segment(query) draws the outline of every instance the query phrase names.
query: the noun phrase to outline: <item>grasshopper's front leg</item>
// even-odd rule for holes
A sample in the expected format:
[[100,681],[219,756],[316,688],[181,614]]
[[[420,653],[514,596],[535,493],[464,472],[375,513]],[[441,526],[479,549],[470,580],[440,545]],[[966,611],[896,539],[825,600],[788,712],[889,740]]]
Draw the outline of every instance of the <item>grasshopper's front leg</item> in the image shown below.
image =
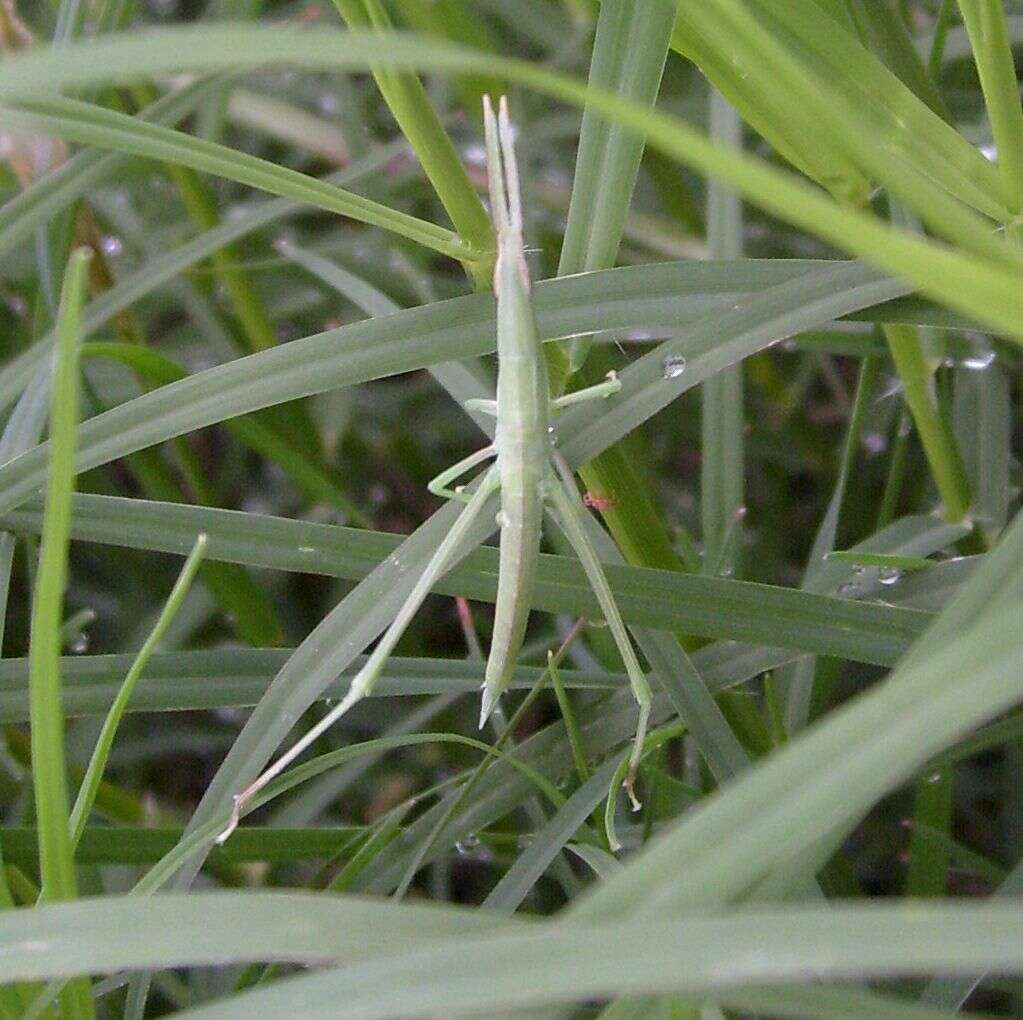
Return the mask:
[[552,409],[560,411],[566,407],[593,399],[604,399],[620,391],[623,383],[618,379],[617,373],[613,369],[607,373],[605,380],[600,383],[566,394],[552,401]]
[[556,450],[552,455],[557,472],[557,477],[550,473],[547,493],[565,533],[580,559],[623,661],[639,708],[639,716],[625,786],[635,811],[641,806],[636,796],[634,786],[648,726],[652,696],[648,681],[641,668],[600,562],[585,530],[586,511],[580,498],[571,470],[563,458]]
[[489,445],[466,457],[439,474],[429,482],[427,488],[433,494],[443,498],[447,498],[462,502],[469,503],[472,498],[463,491],[462,487],[450,488],[449,483],[484,461],[495,455],[496,451],[494,445]]

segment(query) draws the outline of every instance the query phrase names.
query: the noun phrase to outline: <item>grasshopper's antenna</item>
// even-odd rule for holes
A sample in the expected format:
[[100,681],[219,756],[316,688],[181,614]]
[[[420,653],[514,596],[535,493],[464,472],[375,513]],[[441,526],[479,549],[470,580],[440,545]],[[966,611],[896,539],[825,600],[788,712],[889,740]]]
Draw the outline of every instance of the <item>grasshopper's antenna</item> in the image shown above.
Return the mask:
[[[485,147],[487,156],[487,166],[491,213],[498,236],[508,227],[509,215],[505,178],[498,124],[489,95],[484,94],[483,99]],[[503,115],[507,117],[505,99],[502,95],[500,105]]]
[[509,115],[507,97],[502,95],[499,102],[499,120],[498,124],[506,185],[506,191],[508,206],[508,224],[512,231],[521,236],[523,229],[523,222],[520,187],[517,161],[514,148],[514,134]]

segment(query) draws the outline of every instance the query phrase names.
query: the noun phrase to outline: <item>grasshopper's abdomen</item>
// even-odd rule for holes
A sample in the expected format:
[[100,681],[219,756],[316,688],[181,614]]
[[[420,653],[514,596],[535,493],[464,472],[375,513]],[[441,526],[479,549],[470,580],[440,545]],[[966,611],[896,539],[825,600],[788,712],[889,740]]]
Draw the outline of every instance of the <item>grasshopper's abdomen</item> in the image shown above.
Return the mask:
[[501,487],[499,582],[490,655],[487,663],[483,713],[485,718],[500,694],[508,685],[525,635],[540,546],[543,505],[542,485],[549,460],[549,393],[545,362],[537,334],[529,293],[529,281],[521,251],[501,246],[495,280],[501,297],[498,310],[498,338],[499,370],[497,393],[498,410],[495,443]]

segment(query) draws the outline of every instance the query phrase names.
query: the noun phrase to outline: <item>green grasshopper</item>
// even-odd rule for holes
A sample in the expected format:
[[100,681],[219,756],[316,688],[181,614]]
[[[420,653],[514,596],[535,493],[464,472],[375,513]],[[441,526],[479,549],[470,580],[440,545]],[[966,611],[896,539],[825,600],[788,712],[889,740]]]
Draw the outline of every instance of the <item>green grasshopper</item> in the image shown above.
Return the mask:
[[[390,654],[433,585],[445,574],[455,549],[494,491],[500,490],[500,557],[494,628],[483,688],[480,727],[485,724],[510,679],[525,636],[540,549],[542,515],[548,504],[581,561],[626,668],[640,713],[625,786],[635,808],[639,807],[633,788],[649,717],[652,696],[597,556],[586,534],[587,512],[568,464],[554,446],[553,416],[564,407],[589,399],[609,397],[622,387],[613,372],[600,384],[551,400],[546,366],[531,301],[531,285],[524,254],[522,213],[518,173],[506,100],[502,97],[496,119],[488,96],[483,98],[489,188],[498,246],[493,288],[497,301],[498,374],[497,400],[468,400],[465,407],[497,417],[494,442],[442,472],[427,486],[432,493],[467,504],[419,577],[408,598],[339,703],[295,745],[236,798],[232,819],[219,841],[225,840],[236,827],[242,806],[373,688]],[[492,457],[495,461],[471,493],[450,483]]]

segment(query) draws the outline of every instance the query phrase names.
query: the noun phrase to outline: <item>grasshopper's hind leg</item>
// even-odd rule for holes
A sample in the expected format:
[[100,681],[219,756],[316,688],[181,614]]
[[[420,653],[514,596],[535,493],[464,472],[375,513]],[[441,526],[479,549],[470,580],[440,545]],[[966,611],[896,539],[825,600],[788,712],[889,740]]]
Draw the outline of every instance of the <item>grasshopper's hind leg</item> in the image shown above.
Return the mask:
[[232,813],[227,826],[217,839],[222,844],[236,828],[243,810],[253,797],[300,755],[355,704],[371,692],[391,653],[432,587],[446,571],[457,546],[500,483],[497,473],[492,467],[487,472],[469,500],[435,551],[394,619],[354,679],[342,700],[269,768],[235,798]]
[[638,810],[641,805],[635,794],[635,781],[648,726],[652,696],[647,679],[641,668],[600,562],[585,530],[586,513],[578,493],[572,473],[561,454],[553,450],[553,458],[559,477],[551,477],[548,489],[549,496],[566,535],[580,559],[623,661],[639,708],[639,716],[625,786],[634,810]]

